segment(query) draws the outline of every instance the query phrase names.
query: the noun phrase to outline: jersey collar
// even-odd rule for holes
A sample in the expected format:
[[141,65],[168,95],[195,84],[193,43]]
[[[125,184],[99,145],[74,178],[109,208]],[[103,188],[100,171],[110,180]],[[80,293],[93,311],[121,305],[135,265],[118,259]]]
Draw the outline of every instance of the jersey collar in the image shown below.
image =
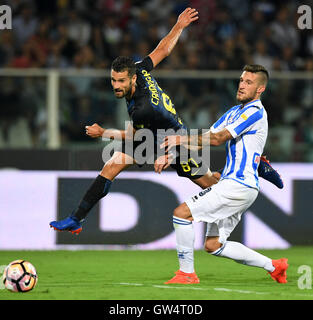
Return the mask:
[[245,108],[249,106],[250,106],[254,105],[253,106],[258,108],[260,109],[262,108],[262,104],[260,99],[255,99],[257,100],[254,100],[244,105],[242,103],[240,108]]

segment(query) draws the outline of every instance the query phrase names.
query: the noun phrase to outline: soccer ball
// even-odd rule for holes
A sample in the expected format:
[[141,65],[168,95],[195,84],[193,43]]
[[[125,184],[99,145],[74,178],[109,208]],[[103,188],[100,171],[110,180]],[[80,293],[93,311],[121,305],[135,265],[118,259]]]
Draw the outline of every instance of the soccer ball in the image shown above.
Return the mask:
[[29,262],[24,260],[15,260],[8,265],[5,269],[3,275],[3,281],[5,288],[11,291],[16,292],[27,292],[31,290],[35,287],[38,280],[37,274],[35,269],[33,265]]

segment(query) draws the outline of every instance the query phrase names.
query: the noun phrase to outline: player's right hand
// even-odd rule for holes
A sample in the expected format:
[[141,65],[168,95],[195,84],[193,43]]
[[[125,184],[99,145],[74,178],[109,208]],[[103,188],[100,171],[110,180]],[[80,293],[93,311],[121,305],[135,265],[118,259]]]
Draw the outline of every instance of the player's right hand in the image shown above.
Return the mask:
[[188,7],[190,8],[187,8],[180,14],[178,18],[177,23],[178,24],[183,28],[187,27],[190,23],[199,19],[198,12],[196,9],[192,8]]
[[86,132],[87,135],[93,138],[97,138],[102,136],[104,132],[104,129],[97,124],[96,123],[91,126],[85,126]]
[[174,159],[173,154],[169,153],[161,156],[157,159],[155,161],[154,166],[155,172],[161,174],[162,171],[166,169],[170,166]]

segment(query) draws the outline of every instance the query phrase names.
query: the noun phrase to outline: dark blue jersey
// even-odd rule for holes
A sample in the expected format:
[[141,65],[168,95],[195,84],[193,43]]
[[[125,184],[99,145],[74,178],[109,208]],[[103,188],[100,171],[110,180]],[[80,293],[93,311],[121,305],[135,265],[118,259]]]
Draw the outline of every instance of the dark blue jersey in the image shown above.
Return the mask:
[[[172,129],[176,131],[180,130],[179,134],[189,131],[179,117],[169,96],[159,87],[157,82],[150,73],[153,68],[153,63],[149,55],[140,62],[136,63],[137,71],[136,69],[137,79],[135,92],[130,100],[126,100],[128,109],[129,116],[133,123],[133,127],[137,130],[146,128],[151,130],[154,135],[154,156],[158,156],[159,145],[163,142],[165,132],[157,134],[158,129],[168,130]],[[180,149],[176,154],[176,161],[170,165],[174,168],[179,176],[186,177],[192,180],[197,179],[201,177],[208,172],[208,166],[195,154],[189,150]],[[141,159],[136,158],[136,149],[143,142],[138,136],[135,142],[134,140],[131,148],[127,148],[125,141],[122,144],[121,151],[133,157],[137,163],[140,163]],[[148,151],[144,148],[143,152]]]
[[136,69],[137,79],[135,92],[131,100],[127,100],[127,106],[129,115],[133,123],[133,127],[136,129],[147,128],[152,130],[155,135],[158,129],[171,129],[178,130],[187,128],[177,114],[173,104],[170,98],[158,85],[157,81],[151,76],[150,72],[153,68],[153,63],[150,57],[148,56],[140,62],[136,63],[137,71]]

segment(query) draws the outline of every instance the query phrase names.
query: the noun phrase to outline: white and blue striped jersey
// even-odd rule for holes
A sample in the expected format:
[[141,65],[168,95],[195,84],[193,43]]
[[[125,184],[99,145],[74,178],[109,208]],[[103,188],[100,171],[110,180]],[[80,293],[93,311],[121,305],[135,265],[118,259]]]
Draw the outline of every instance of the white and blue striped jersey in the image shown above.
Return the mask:
[[229,110],[218,120],[214,124],[210,129],[212,133],[218,132],[225,128],[231,133],[233,139],[226,141],[226,152],[227,156],[226,163],[222,174],[221,179],[232,179],[248,187],[259,189],[258,171],[257,171],[261,156],[267,139],[268,129],[267,114],[260,100],[256,100],[244,105],[237,105]]

